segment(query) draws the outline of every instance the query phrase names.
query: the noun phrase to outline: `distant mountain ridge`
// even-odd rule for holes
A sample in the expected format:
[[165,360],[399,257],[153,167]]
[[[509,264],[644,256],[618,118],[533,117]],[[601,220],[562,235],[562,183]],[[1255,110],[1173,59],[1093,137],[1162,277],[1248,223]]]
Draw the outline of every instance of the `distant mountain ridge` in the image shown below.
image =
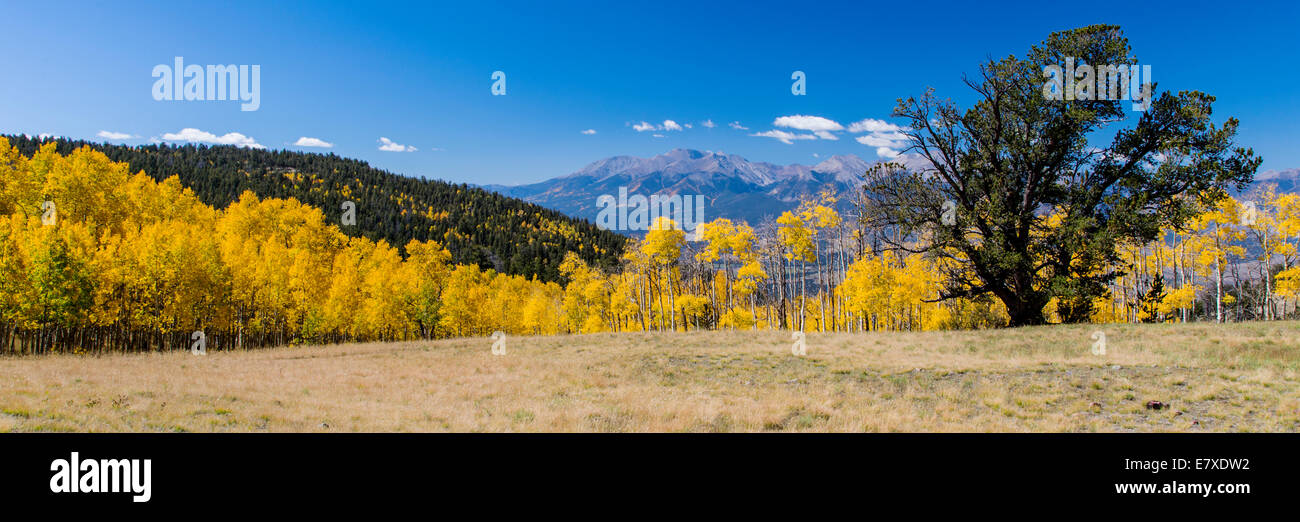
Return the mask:
[[569,175],[531,184],[514,186],[486,185],[486,189],[560,211],[575,217],[594,220],[601,209],[595,205],[598,197],[607,194],[617,197],[620,187],[626,187],[629,194],[702,195],[706,196],[705,221],[721,217],[744,220],[753,224],[797,206],[800,196],[816,194],[829,185],[841,192],[861,184],[861,175],[874,164],[852,154],[832,156],[815,165],[782,165],[747,160],[739,155],[689,149],[676,149],[653,157],[616,156],[596,161]]
[[[536,183],[521,185],[484,185],[485,189],[559,211],[577,218],[595,221],[601,208],[596,205],[598,197],[606,194],[618,197],[620,187],[626,187],[629,194],[652,195],[705,195],[706,201],[704,222],[720,217],[749,222],[752,226],[796,207],[801,196],[812,196],[831,185],[841,195],[860,188],[862,173],[880,161],[867,161],[853,154],[831,156],[814,165],[791,164],[783,165],[748,160],[735,154],[679,148],[648,158],[621,155],[598,160],[571,174]],[[1261,171],[1246,192],[1266,183],[1277,184],[1279,192],[1300,192],[1300,168]],[[903,156],[893,160],[913,168],[920,168],[924,161],[914,156]],[[847,198],[841,198],[842,208],[848,206]]]
[[1292,169],[1274,170],[1270,170],[1258,173],[1255,179],[1256,185],[1263,183],[1268,183],[1277,184],[1277,192],[1300,192],[1300,168],[1290,168]]

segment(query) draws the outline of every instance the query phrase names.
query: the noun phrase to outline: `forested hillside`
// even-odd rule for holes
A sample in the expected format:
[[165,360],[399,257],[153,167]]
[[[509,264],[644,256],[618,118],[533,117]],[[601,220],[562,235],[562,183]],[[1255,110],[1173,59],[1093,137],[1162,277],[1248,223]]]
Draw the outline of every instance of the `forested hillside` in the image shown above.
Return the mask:
[[[292,199],[261,198],[249,190],[223,209],[206,205],[174,175],[160,182],[87,146],[61,156],[50,143],[28,158],[0,139],[0,352],[22,354],[59,352],[88,353],[182,349],[202,341],[211,349],[364,341],[387,341],[489,335],[497,330],[512,335],[696,329],[784,329],[825,332],[1004,327],[1011,321],[1005,305],[988,295],[939,299],[950,280],[972,278],[973,269],[922,254],[877,248],[892,233],[856,216],[872,215],[864,202],[849,215],[839,213],[836,196],[828,191],[757,227],[721,218],[700,225],[700,242],[691,244],[671,221],[660,217],[642,239],[630,239],[617,267],[593,267],[570,251],[558,267],[563,285],[454,262],[438,240],[413,240],[401,246],[347,235],[319,209]],[[1103,286],[1082,318],[1056,296],[1041,309],[1044,321],[1110,323],[1266,320],[1296,316],[1300,299],[1300,272],[1295,241],[1300,235],[1300,195],[1265,191],[1246,203],[1230,196],[1195,211],[1184,228],[1162,228],[1154,240],[1118,243],[1116,259],[1097,270],[1118,275]],[[1042,216],[1046,234],[1063,225],[1062,211]],[[1253,243],[1262,255],[1247,253]]]
[[89,146],[115,161],[128,163],[132,173],[142,171],[159,182],[174,175],[205,204],[220,209],[236,201],[245,190],[264,198],[293,198],[324,211],[328,223],[340,223],[344,201],[355,202],[355,226],[340,226],[341,232],[402,247],[412,240],[435,240],[449,250],[455,263],[476,265],[513,275],[536,276],[549,282],[559,279],[559,266],[566,252],[572,251],[589,264],[607,267],[616,265],[626,238],[562,213],[474,187],[406,177],[369,166],[366,162],[327,154],[243,148],[232,146],[174,145],[165,144],[129,146],[17,135],[5,137],[24,155],[32,156],[43,143],[56,142],[58,152],[65,155],[82,146]]

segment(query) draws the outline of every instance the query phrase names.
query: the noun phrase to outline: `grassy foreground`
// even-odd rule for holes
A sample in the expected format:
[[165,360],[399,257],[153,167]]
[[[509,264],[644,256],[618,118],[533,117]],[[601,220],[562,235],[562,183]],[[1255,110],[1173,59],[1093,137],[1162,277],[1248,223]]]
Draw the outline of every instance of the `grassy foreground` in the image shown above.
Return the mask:
[[[600,432],[689,431],[1300,431],[1300,323],[1291,321],[1218,325],[1071,325],[968,332],[807,334],[807,357],[792,356],[789,332],[699,332],[668,334],[604,334],[508,339],[506,355],[492,356],[490,339],[284,348],[232,353],[0,358],[0,431],[596,431]],[[1107,334],[1107,356],[1092,355],[1093,331]],[[1158,410],[1145,407],[1150,400],[1168,405]]]

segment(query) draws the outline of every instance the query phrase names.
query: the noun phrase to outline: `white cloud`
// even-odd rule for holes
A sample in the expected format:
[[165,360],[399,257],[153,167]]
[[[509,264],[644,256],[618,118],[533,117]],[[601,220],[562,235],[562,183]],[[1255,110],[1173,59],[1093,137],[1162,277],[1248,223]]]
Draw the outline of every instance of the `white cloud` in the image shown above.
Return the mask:
[[653,134],[652,137],[657,138],[664,138],[665,136],[661,134]]
[[[683,131],[684,126],[670,119],[668,119],[663,121],[661,125],[657,125],[642,121],[632,126],[637,132],[658,131]],[[691,124],[686,124],[684,128],[690,128]]]
[[809,139],[838,140],[838,136],[834,133],[845,130],[842,125],[832,120],[818,116],[799,115],[777,117],[773,122],[773,126],[788,128],[810,132],[812,134],[793,134],[783,131],[771,131],[767,133],[761,133],[756,135],[776,138],[788,143],[790,139]]
[[749,130],[749,128],[741,125],[738,121],[733,121],[728,124],[731,128],[739,130],[745,131]]
[[779,127],[784,127],[807,131],[820,132],[840,131],[844,129],[842,125],[834,121],[818,116],[796,115],[779,117],[774,120],[773,125]]
[[418,150],[416,147],[399,144],[385,137],[380,137],[379,141],[381,145],[378,150],[392,152],[413,152]]
[[292,145],[303,147],[331,148],[335,145],[317,138],[309,137],[301,137]]
[[869,147],[875,148],[878,156],[885,159],[894,159],[899,157],[902,150],[909,146],[909,138],[904,132],[906,128],[879,119],[867,118],[850,124],[848,131],[854,133],[867,133],[855,138],[857,142]]
[[892,140],[885,137],[872,134],[859,136],[855,140],[859,143],[871,147],[891,147],[895,146],[895,140]]
[[709,119],[702,122],[701,121],[701,125],[706,128],[713,128],[716,126],[714,122],[713,123],[711,119]]
[[128,133],[124,133],[102,130],[95,135],[99,137],[112,140],[124,140],[128,139],[139,138],[139,136],[135,136]]
[[878,119],[867,118],[860,121],[852,123],[848,129],[851,133],[874,132],[897,132],[903,130],[901,127]]
[[749,136],[774,138],[786,144],[793,144],[793,140],[813,140],[818,138],[811,134],[797,134],[780,130],[771,130],[768,131],[750,134]]
[[56,134],[48,133],[40,133],[37,137],[42,140],[49,139],[56,139],[62,137]]
[[588,129],[581,131],[581,134],[588,135],[593,135],[597,134],[597,131],[593,129]]
[[183,141],[191,143],[201,143],[221,145],[230,145],[258,149],[266,148],[258,143],[253,138],[234,131],[220,136],[194,128],[185,128],[177,133],[165,133],[161,136],[163,141]]

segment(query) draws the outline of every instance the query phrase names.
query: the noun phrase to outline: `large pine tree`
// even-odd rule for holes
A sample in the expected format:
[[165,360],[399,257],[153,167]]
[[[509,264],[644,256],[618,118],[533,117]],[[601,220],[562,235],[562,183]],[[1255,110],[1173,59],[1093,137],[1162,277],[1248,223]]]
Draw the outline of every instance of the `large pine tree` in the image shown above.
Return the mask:
[[979,78],[966,80],[977,101],[966,111],[931,92],[899,102],[894,115],[905,119],[909,151],[924,159],[929,168],[908,170],[892,164],[869,171],[865,187],[868,204],[864,219],[879,227],[894,227],[906,233],[907,241],[895,241],[893,247],[927,252],[948,268],[949,284],[943,298],[994,295],[1005,304],[1012,326],[1044,323],[1044,307],[1055,297],[1065,321],[1087,320],[1093,301],[1119,273],[1118,245],[1128,241],[1143,243],[1153,240],[1162,227],[1180,228],[1201,208],[1227,196],[1225,189],[1250,183],[1261,160],[1250,149],[1233,146],[1238,124],[1233,117],[1216,126],[1211,120],[1213,96],[1196,91],[1164,92],[1152,98],[1146,112],[1132,112],[1133,101],[1114,99],[1053,99],[1044,92],[1047,68],[1073,64],[1077,67],[1127,66],[1139,64],[1118,26],[1098,25],[1054,33],[1022,57],[1011,56],[983,64]]

